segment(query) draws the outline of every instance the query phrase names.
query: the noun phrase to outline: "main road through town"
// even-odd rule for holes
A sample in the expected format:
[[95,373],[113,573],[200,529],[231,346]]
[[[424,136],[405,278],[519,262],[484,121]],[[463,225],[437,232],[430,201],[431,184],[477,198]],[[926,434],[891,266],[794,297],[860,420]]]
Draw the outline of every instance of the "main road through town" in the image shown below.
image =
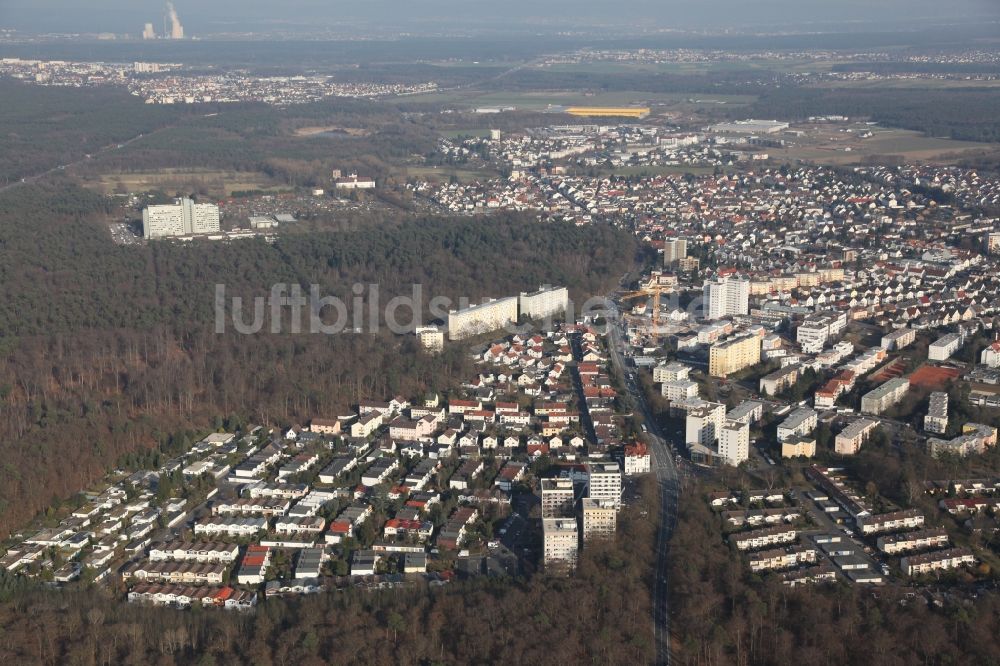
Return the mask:
[[628,388],[634,413],[642,415],[647,430],[645,434],[651,455],[652,468],[657,477],[660,496],[660,508],[659,527],[657,532],[655,576],[653,603],[653,622],[657,664],[669,664],[671,660],[669,623],[669,589],[668,572],[669,542],[676,520],[676,510],[679,492],[679,478],[672,451],[650,410],[640,387],[627,368],[623,355],[624,345],[622,320],[614,300],[610,296],[606,301],[609,352],[611,360]]

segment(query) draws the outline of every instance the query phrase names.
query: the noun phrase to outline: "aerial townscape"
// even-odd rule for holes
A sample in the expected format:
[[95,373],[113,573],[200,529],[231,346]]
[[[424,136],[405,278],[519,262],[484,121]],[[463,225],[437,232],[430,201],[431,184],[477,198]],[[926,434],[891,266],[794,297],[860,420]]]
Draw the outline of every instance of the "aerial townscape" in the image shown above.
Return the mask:
[[[129,601],[184,608],[197,604],[235,609],[252,609],[261,598],[314,593],[343,586],[396,587],[418,578],[443,586],[457,574],[512,576],[519,572],[519,557],[536,549],[535,564],[549,571],[572,569],[581,546],[613,538],[624,489],[637,487],[636,477],[650,472],[648,447],[623,431],[602,340],[590,327],[573,325],[530,335],[513,335],[490,343],[477,359],[477,372],[445,397],[434,394],[412,401],[398,396],[385,401],[362,401],[354,414],[313,418],[306,427],[272,428],[249,424],[234,432],[212,432],[154,468],[130,473],[116,469],[95,493],[57,525],[35,532],[8,551],[1,565],[8,571],[68,584],[84,575],[98,582],[120,573]],[[533,504],[542,517],[541,550],[530,528]],[[51,552],[73,553],[58,562],[48,562]],[[540,495],[532,503],[530,488],[534,482]]]
[[384,0],[350,4],[237,2],[39,0],[0,10],[0,532],[0,660],[13,664],[616,664],[782,666],[786,664],[998,664],[1000,625],[1000,8],[978,0],[809,3],[671,0],[481,4]]

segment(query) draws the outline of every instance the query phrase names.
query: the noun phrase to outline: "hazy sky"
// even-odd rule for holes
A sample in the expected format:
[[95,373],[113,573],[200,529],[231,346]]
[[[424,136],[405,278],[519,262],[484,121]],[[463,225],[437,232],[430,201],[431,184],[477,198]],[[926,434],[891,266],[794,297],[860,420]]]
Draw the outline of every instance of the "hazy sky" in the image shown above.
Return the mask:
[[[362,22],[372,25],[421,31],[467,26],[543,26],[547,28],[600,23],[631,23],[660,28],[703,28],[804,26],[810,23],[862,24],[874,30],[882,30],[916,18],[968,19],[973,17],[1000,20],[1000,0],[499,0],[174,0],[179,16],[189,34],[281,28],[312,28]],[[160,28],[165,3],[158,0],[0,0],[0,26],[32,31],[138,32],[147,20]]]

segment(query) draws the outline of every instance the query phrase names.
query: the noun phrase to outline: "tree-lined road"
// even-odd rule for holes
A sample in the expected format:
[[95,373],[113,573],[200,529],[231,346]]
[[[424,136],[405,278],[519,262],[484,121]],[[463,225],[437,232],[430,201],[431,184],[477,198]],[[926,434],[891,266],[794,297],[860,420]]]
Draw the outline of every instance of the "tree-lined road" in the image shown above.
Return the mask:
[[679,478],[672,451],[651,412],[637,382],[631,379],[623,357],[624,344],[621,318],[613,299],[609,296],[606,300],[609,351],[612,362],[628,388],[634,413],[641,414],[647,427],[646,438],[650,446],[652,468],[657,477],[660,494],[660,517],[656,547],[657,553],[653,605],[654,638],[656,646],[656,664],[669,664],[671,660],[669,623],[669,590],[668,571],[669,543],[676,520],[676,512],[679,490]]

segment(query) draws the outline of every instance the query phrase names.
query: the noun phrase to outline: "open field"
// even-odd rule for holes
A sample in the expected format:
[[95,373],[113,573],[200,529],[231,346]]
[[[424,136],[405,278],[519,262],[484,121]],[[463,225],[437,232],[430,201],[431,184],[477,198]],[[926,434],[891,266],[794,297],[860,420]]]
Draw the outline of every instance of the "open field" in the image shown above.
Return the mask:
[[310,126],[308,127],[302,127],[294,130],[293,135],[299,137],[304,137],[328,134],[336,134],[357,137],[369,136],[372,131],[361,128],[334,126]]
[[561,63],[548,66],[534,68],[541,71],[550,72],[607,74],[626,73],[664,73],[697,75],[717,71],[729,71],[747,68],[737,63],[735,67],[728,63],[696,62],[635,62],[595,61],[579,63]]
[[203,189],[215,196],[228,196],[235,192],[253,190],[277,189],[280,185],[262,173],[201,169],[166,169],[153,172],[139,172],[115,174],[111,173],[82,179],[82,184],[86,187],[105,193],[138,192],[156,190],[162,190],[168,193],[193,189]]
[[927,137],[915,132],[903,130],[891,130],[881,135],[877,134],[862,144],[868,148],[868,152],[880,153],[903,154],[916,159],[929,159],[945,153],[952,152],[991,148],[991,144],[955,140],[943,138]]
[[835,63],[804,58],[791,60],[781,59],[752,59],[736,61],[710,61],[688,62],[667,61],[663,62],[644,62],[596,61],[576,63],[562,63],[536,68],[544,71],[573,73],[584,72],[602,74],[648,72],[653,73],[683,74],[698,75],[711,73],[776,71],[777,72],[814,72],[830,70]]
[[573,91],[543,91],[539,92],[500,92],[484,94],[474,99],[477,106],[514,106],[525,109],[545,109],[548,105],[581,106],[615,106],[645,103],[660,104],[676,102],[685,102],[694,99],[716,103],[727,103],[733,101],[745,102],[754,100],[753,96],[727,95],[697,95],[678,93],[655,93],[636,91],[614,91],[583,94]]
[[992,144],[932,137],[928,137],[919,132],[906,130],[871,127],[872,137],[865,139],[860,138],[858,129],[852,132],[828,131],[796,141],[794,145],[781,148],[770,148],[763,149],[773,159],[785,161],[799,160],[824,164],[846,165],[860,163],[874,155],[897,155],[912,161],[924,161],[933,160],[944,163],[950,163],[968,155],[968,153],[991,148]]
[[399,167],[395,174],[400,179],[415,178],[430,181],[446,181],[454,177],[461,182],[481,181],[499,177],[499,173],[489,170],[477,170],[448,167],[414,166]]
[[698,94],[690,93],[654,93],[638,91],[614,91],[591,93],[551,90],[545,91],[515,92],[511,91],[491,92],[476,91],[435,93],[407,97],[408,101],[454,105],[466,108],[511,106],[521,110],[539,111],[551,106],[622,106],[646,104],[712,106],[731,104],[735,105],[750,104],[757,99],[752,95]]
[[442,136],[449,139],[454,139],[462,137],[473,137],[486,138],[490,136],[490,128],[473,128],[471,129],[465,129],[445,130],[441,132]]

